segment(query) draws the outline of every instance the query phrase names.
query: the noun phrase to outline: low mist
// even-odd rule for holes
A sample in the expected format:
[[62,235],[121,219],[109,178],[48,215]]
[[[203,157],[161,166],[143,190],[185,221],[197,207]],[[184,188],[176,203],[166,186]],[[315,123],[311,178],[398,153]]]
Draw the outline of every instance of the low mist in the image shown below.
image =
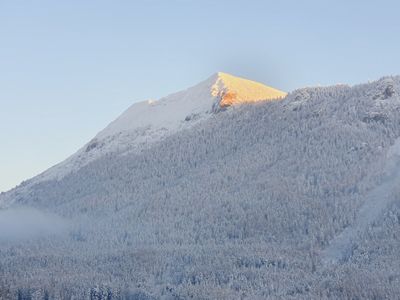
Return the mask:
[[66,220],[54,214],[47,213],[36,209],[24,207],[20,207],[3,210],[0,210],[0,240],[22,240],[54,235],[62,234],[66,232],[68,228],[68,224]]

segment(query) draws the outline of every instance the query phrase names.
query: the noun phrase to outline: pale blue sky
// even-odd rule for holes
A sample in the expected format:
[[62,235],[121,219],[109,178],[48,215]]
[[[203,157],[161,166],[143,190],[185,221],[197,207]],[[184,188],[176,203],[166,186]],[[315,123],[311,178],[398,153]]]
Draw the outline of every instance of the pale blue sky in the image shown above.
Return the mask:
[[347,83],[354,84],[387,75],[400,74],[400,5],[395,1],[293,1],[234,1],[155,0],[121,1],[60,1],[39,1],[0,0],[0,191],[8,189],[42,171],[73,153],[135,101],[160,97],[192,85],[219,71],[223,71],[256,80],[287,91],[300,87],[322,84]]

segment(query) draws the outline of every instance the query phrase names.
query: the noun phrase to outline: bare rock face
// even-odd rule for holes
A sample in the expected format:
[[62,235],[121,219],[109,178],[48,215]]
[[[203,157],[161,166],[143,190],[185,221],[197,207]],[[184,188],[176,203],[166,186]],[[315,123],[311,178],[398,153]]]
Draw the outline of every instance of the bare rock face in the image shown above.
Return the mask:
[[394,86],[392,85],[388,85],[385,90],[384,93],[385,100],[386,99],[392,97],[395,93]]
[[390,78],[385,78],[383,79],[382,79],[378,87],[379,91],[373,98],[375,100],[384,100],[388,99],[392,97],[396,94],[396,92],[393,80]]

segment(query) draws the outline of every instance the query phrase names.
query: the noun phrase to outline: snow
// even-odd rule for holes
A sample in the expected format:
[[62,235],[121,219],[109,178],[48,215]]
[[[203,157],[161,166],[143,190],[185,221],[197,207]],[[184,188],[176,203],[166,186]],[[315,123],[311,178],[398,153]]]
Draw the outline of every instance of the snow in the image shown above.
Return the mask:
[[145,101],[134,104],[118,118],[96,136],[97,139],[103,139],[114,135],[136,130],[139,128],[151,128],[154,130],[160,129],[175,130],[183,123],[186,117],[191,114],[206,114],[210,112],[213,104],[216,100],[209,92],[212,82],[208,80],[189,89],[170,95],[157,101]]
[[[155,130],[176,130],[181,127],[185,127],[186,123],[184,122],[186,117],[197,116],[204,119],[209,116],[211,112],[218,110],[219,106],[223,107],[245,103],[277,99],[284,97],[286,93],[277,90],[256,82],[219,72],[206,80],[195,86],[186,90],[170,95],[157,101],[151,100],[134,104],[124,113],[96,136],[98,139],[128,131],[133,131],[139,128],[152,128]],[[228,103],[227,95],[234,95],[236,99],[231,99],[232,101]]]
[[224,107],[246,103],[251,103],[261,101],[269,101],[283,98],[287,95],[286,93],[264,85],[260,83],[245,79],[236,77],[225,73],[220,72],[216,81],[212,88],[212,95],[221,98],[220,107]]
[[330,244],[322,253],[322,261],[326,265],[339,263],[347,259],[351,256],[352,251],[355,246],[355,242],[358,235],[363,233],[376,220],[381,216],[388,206],[391,203],[396,200],[396,189],[400,184],[400,139],[397,139],[393,146],[388,149],[387,156],[387,161],[385,167],[385,177],[384,182],[369,192],[363,204],[359,210],[354,224],[348,227],[334,239],[332,240]]
[[199,84],[187,89],[156,100],[149,100],[136,103],[129,108],[119,117],[100,132],[87,144],[76,153],[63,162],[51,168],[35,178],[36,182],[62,178],[66,175],[76,171],[91,162],[107,154],[112,153],[124,154],[139,150],[163,139],[179,131],[187,129],[200,122],[206,120],[223,108],[228,106],[261,101],[269,101],[278,100],[284,97],[286,93],[253,81],[218,72]]
[[[149,100],[135,103],[119,117],[96,135],[93,139],[74,154],[65,160],[42,173],[19,187],[20,191],[24,190],[28,191],[29,187],[40,182],[52,180],[60,180],[67,175],[76,172],[82,167],[108,154],[122,155],[142,150],[180,131],[189,129],[196,124],[205,121],[222,109],[231,106],[262,101],[272,101],[279,100],[286,96],[286,93],[257,82],[227,74],[222,72],[218,72],[196,85],[185,90],[169,95],[158,100]],[[1,207],[8,207],[16,196],[12,192],[2,197]]]

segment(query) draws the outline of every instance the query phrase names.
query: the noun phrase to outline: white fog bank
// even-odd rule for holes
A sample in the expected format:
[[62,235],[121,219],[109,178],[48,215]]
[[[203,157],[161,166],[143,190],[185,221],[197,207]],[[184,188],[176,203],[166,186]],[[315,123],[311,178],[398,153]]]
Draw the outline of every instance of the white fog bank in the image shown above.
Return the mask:
[[0,210],[0,240],[21,240],[65,233],[68,228],[68,224],[66,220],[54,214],[46,213],[36,209],[23,207],[19,207],[4,210]]

